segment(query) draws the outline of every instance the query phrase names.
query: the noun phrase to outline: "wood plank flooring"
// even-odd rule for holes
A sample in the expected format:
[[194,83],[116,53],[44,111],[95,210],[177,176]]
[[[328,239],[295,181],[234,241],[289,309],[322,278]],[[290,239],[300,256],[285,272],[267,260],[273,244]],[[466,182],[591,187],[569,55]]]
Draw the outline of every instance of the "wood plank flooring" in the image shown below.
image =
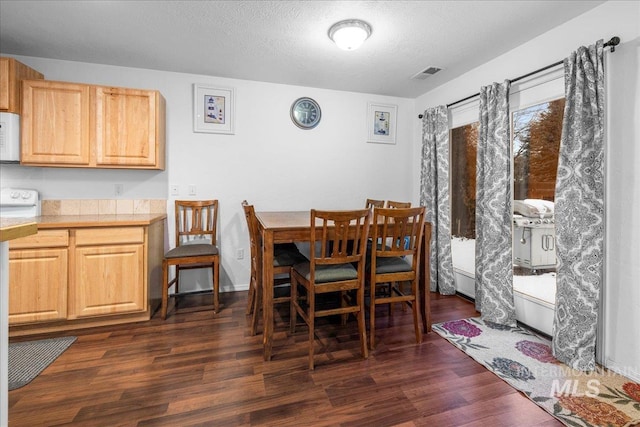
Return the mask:
[[[342,328],[338,321],[321,326],[321,344],[317,341],[316,370],[307,371],[307,327],[299,327],[294,337],[288,334],[288,307],[278,308],[272,362],[262,361],[262,335],[248,336],[249,317],[245,316],[247,292],[221,294],[222,311],[216,315],[209,309],[211,294],[180,296],[177,309],[171,310],[166,321],[161,320],[157,312],[150,322],[73,332],[79,338],[70,348],[31,383],[9,393],[9,426],[259,426],[562,426],[553,417],[435,333],[426,334],[421,345],[415,345],[410,310],[403,312],[398,306],[390,318],[384,306],[377,317],[377,346],[366,361],[360,358],[355,321]],[[432,314],[434,323],[477,315],[472,304],[457,296],[442,297],[432,293]]]

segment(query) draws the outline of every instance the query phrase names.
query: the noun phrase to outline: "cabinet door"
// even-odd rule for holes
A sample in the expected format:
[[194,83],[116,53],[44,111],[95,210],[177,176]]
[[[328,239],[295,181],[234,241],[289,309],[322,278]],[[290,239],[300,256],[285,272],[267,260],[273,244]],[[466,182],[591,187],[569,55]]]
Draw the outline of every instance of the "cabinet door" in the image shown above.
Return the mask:
[[38,80],[24,80],[23,85],[23,103],[21,123],[21,163],[26,164],[57,166],[87,166],[90,162],[90,87],[86,85],[72,83]]
[[146,310],[145,300],[144,273],[144,244],[123,244],[121,245],[112,245],[77,247],[75,251],[75,276],[70,297],[70,308],[69,319],[84,317],[142,311]]
[[65,319],[67,315],[67,282],[68,248],[55,248],[53,249],[9,250],[9,324],[13,325],[18,324]]
[[8,58],[0,58],[0,111],[9,111],[10,105],[10,96],[9,92],[11,83],[9,73],[10,62]]
[[5,111],[20,114],[21,110],[21,81],[27,79],[43,79],[44,75],[12,58],[4,57],[0,57],[0,111]]
[[164,168],[160,163],[160,154],[164,155],[164,151],[159,149],[160,138],[164,138],[164,132],[158,129],[159,111],[159,100],[160,94],[156,91],[103,87],[98,86],[95,90],[96,104],[96,165],[110,167],[131,167]]

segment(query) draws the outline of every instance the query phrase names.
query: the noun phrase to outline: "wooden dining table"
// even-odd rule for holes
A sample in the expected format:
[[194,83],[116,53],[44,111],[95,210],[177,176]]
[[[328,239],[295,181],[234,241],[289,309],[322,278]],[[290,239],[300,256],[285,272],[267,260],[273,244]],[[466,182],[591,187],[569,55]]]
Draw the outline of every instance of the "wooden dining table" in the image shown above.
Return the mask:
[[[273,314],[274,276],[273,265],[274,245],[280,243],[310,242],[310,211],[272,211],[270,212],[256,212],[261,242],[259,253],[258,267],[261,271],[257,271],[257,277],[262,277],[263,295],[263,332],[264,360],[268,362],[271,358],[273,340],[274,322]],[[430,264],[429,249],[431,237],[431,223],[425,222],[423,233],[422,254],[423,258],[420,268],[420,286],[423,296],[421,305],[424,331],[428,333],[431,329],[429,280],[430,276]]]

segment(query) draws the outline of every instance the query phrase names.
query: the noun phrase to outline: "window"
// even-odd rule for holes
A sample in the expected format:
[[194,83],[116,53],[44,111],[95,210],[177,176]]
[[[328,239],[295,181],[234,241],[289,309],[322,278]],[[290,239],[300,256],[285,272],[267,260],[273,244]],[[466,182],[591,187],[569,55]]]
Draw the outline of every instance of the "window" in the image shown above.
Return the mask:
[[[564,98],[516,110],[512,115],[514,170],[514,200],[534,199],[554,200],[555,185],[564,106]],[[451,235],[455,237],[475,239],[476,164],[477,144],[479,123],[475,122],[452,129],[450,138],[451,150]]]
[[565,100],[564,98],[532,106],[514,112],[512,118],[514,169],[514,192],[513,196],[515,200],[533,199],[554,200],[555,186]]
[[[521,108],[512,113],[513,193],[514,200],[553,205],[564,107],[564,98]],[[475,269],[475,214],[476,192],[476,160],[479,122],[454,127],[450,134],[451,154],[450,168],[451,172],[451,218],[452,252],[454,268],[473,276]],[[514,222],[513,252],[514,256],[514,290],[531,295],[553,304],[555,300],[555,228],[552,214],[548,214],[539,226],[520,227]],[[457,284],[459,291],[474,293],[472,289],[464,291],[465,284]],[[534,220],[541,219],[537,215]],[[528,264],[522,259],[528,259]]]
[[475,213],[476,191],[476,158],[479,122],[468,124],[451,130],[450,142],[451,146],[451,160],[450,164],[451,174],[451,219],[452,237],[475,239]]
[[[535,296],[552,304],[555,300],[555,268],[557,261],[555,246],[555,232],[554,197],[565,99],[558,99],[514,111],[512,115],[514,215],[513,235],[514,289]],[[520,200],[523,205],[516,205]],[[534,281],[527,280],[531,276]]]

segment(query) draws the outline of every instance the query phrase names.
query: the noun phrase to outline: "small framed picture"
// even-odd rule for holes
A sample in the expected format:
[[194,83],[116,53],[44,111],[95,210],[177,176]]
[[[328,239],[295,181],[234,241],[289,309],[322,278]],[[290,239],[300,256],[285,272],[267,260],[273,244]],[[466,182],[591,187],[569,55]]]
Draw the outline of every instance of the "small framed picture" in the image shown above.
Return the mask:
[[234,134],[234,124],[235,106],[234,89],[230,88],[216,88],[200,84],[194,84],[194,132],[230,134]]
[[367,126],[367,141],[373,143],[396,144],[396,138],[397,105],[379,104],[370,102],[368,103]]

